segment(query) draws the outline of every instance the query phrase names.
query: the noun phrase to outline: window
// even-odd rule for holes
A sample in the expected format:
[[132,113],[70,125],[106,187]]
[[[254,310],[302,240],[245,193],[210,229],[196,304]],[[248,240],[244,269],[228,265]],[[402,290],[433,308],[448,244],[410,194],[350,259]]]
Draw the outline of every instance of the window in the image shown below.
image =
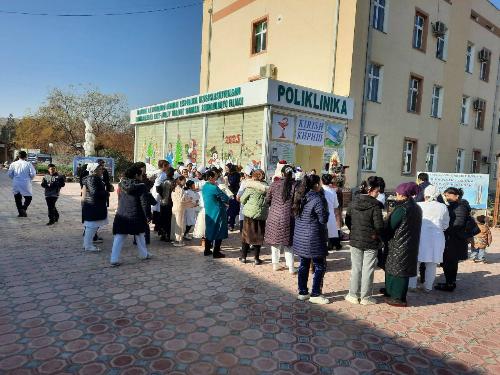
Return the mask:
[[439,35],[437,36],[436,49],[436,58],[440,59],[441,60],[446,60],[447,44],[448,39],[447,34],[443,34],[445,35]]
[[473,44],[470,42],[468,42],[466,52],[466,58],[465,71],[469,73],[472,73],[473,71],[474,59],[474,44]]
[[381,91],[383,72],[383,67],[372,63],[369,67],[368,88],[367,96],[368,100],[375,102],[381,102]]
[[414,23],[413,38],[413,48],[421,50],[425,52],[426,45],[427,29],[427,15],[421,12],[417,11],[415,15]]
[[376,135],[363,135],[363,143],[362,166],[362,171],[375,171],[376,167]]
[[437,165],[437,145],[435,144],[428,144],[427,148],[426,159],[426,171],[429,172],[435,172]]
[[415,171],[416,157],[417,140],[405,139],[404,143],[403,154],[403,163],[402,174],[414,174]]
[[484,128],[484,115],[486,107],[486,103],[484,100],[480,99],[476,99],[474,102],[474,109],[475,113],[474,124],[475,128],[479,130],[483,130]]
[[442,112],[442,101],[443,91],[442,87],[435,85],[433,88],[431,104],[431,116],[437,118],[441,118]]
[[267,47],[267,18],[255,22],[253,25],[252,52],[254,54],[260,53],[266,51]]
[[463,171],[463,160],[464,150],[462,149],[457,149],[456,159],[456,163],[455,172],[458,173],[462,173]]
[[419,77],[413,75],[410,77],[409,92],[408,96],[407,111],[415,113],[420,113],[420,106],[422,90],[422,86],[423,80]]
[[373,16],[372,23],[373,28],[374,28],[380,31],[385,31],[385,18],[386,4],[386,0],[374,0]]
[[470,98],[466,96],[463,96],[462,99],[461,109],[460,118],[460,124],[465,125],[467,125],[469,121],[469,112],[470,102]]
[[481,153],[481,151],[477,150],[473,150],[472,157],[471,173],[480,173]]

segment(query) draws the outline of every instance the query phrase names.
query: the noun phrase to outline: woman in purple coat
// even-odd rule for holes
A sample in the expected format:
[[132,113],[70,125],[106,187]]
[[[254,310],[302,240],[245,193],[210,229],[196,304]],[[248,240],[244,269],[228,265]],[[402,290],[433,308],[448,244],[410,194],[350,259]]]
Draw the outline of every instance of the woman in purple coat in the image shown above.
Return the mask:
[[283,270],[279,263],[282,250],[284,251],[285,261],[291,275],[297,272],[294,267],[294,260],[293,251],[291,247],[293,238],[294,220],[292,212],[293,197],[298,184],[294,179],[294,171],[293,167],[289,165],[285,165],[281,170],[281,178],[272,183],[266,197],[266,202],[269,207],[269,211],[266,223],[265,236],[265,243],[271,245],[271,256],[274,271]]
[[[293,210],[295,217],[295,222],[293,242],[293,247],[294,253],[300,257],[300,264],[298,272],[298,278],[299,300],[308,300],[312,303],[321,304],[326,304],[330,301],[321,294],[321,289],[324,276],[326,271],[327,241],[327,225],[329,214],[327,203],[320,184],[320,177],[317,175],[304,176],[304,179],[298,188],[294,198]],[[314,266],[314,274],[311,294],[309,294],[307,285],[311,260]]]

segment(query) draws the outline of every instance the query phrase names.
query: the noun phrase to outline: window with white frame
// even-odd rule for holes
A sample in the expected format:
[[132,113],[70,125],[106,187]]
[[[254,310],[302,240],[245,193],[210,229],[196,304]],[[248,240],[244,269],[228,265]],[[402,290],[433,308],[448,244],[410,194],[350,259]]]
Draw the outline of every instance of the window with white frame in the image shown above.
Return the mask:
[[383,72],[383,67],[379,65],[373,63],[369,65],[367,96],[368,100],[375,102],[381,102],[381,95]]
[[441,118],[442,114],[442,103],[443,89],[441,86],[435,85],[434,84],[433,88],[431,104],[431,116],[437,118]]
[[460,149],[457,149],[456,157],[456,161],[455,172],[458,173],[462,173],[463,171],[463,164],[464,150],[459,148]]
[[376,171],[376,152],[377,136],[373,135],[365,134],[363,137],[363,143],[362,166],[362,171]]
[[266,18],[261,20],[254,23],[253,26],[252,50],[252,53],[255,54],[266,51],[267,47],[267,26],[268,20]]
[[413,174],[414,172],[415,166],[416,142],[415,140],[405,139],[404,143],[403,154],[403,163],[402,174]]
[[465,96],[462,96],[461,108],[460,119],[460,124],[465,125],[469,124],[469,113],[470,103],[470,99],[469,97],[464,95]]
[[427,16],[422,13],[417,11],[415,15],[414,23],[413,38],[413,48],[414,48],[426,51],[425,50],[426,26]]
[[410,78],[409,91],[408,96],[407,111],[415,113],[420,113],[420,101],[422,90],[422,79],[412,75]]
[[477,150],[473,150],[472,154],[471,173],[480,173],[481,153],[481,151]]
[[426,171],[429,172],[435,172],[435,171],[437,167],[437,145],[435,144],[428,144],[427,148],[426,157]]
[[374,0],[373,9],[373,15],[372,24],[373,28],[374,28],[380,31],[385,31],[386,4],[386,0]]
[[470,42],[468,42],[466,52],[466,58],[465,71],[469,73],[471,73],[473,72],[474,62],[474,53],[475,47],[474,49],[474,44]]

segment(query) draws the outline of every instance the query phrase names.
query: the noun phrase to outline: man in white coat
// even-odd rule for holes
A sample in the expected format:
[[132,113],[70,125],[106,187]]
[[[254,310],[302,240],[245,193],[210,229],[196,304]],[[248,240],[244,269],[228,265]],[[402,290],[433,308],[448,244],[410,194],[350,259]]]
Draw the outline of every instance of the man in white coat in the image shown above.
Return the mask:
[[[31,162],[26,161],[27,153],[24,151],[19,151],[19,159],[11,164],[8,171],[8,175],[13,181],[12,188],[18,213],[18,217],[27,217],[27,209],[32,200],[32,179],[36,176],[36,171]],[[24,205],[22,200],[24,196]]]

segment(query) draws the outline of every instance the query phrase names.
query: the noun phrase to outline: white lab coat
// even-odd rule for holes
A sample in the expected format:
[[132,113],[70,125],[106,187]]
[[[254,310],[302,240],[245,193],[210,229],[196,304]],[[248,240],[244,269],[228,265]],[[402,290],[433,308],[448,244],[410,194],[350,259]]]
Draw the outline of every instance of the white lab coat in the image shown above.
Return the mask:
[[156,188],[159,186],[166,180],[167,176],[166,172],[161,172],[156,178],[153,186],[151,190],[151,193],[157,202],[157,204],[152,206],[152,211],[156,212],[160,212],[160,207],[161,197]]
[[8,171],[8,176],[13,180],[12,189],[13,193],[15,194],[19,193],[24,196],[32,196],[32,179],[36,176],[36,171],[32,163],[25,160],[20,159],[11,164]]
[[[196,222],[197,214],[198,216],[199,206],[195,207],[192,207],[186,208],[185,217],[186,225],[189,226],[194,226]],[[189,197],[193,202],[197,202],[197,200],[199,204],[200,197],[200,195],[198,192],[191,190],[185,190],[185,195]]]
[[328,238],[338,238],[338,231],[336,217],[335,213],[335,209],[338,209],[339,205],[336,192],[332,187],[327,186],[323,186],[324,193],[328,206],[329,212],[329,216],[327,224],[328,232]]
[[447,207],[443,204],[436,201],[432,201],[428,202],[418,202],[418,204],[422,210],[422,219],[421,234],[419,248],[418,261],[423,262],[442,263],[443,259],[443,254],[445,246],[445,240],[444,231],[449,227],[449,215]]

